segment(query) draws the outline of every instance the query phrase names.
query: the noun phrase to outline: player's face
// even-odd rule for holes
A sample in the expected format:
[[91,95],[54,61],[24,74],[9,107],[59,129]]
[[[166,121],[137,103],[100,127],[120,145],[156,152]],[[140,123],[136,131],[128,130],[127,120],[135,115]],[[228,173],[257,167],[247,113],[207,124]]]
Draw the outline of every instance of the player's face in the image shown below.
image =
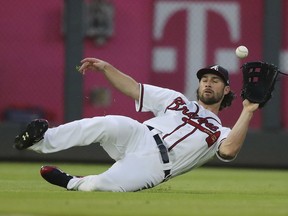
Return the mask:
[[197,91],[197,96],[198,100],[199,100],[205,104],[210,105],[218,103],[222,103],[221,102],[225,95],[229,93],[230,89],[230,87],[225,85],[224,81],[218,76],[213,74],[206,74],[204,75],[203,75],[199,83],[199,87]]

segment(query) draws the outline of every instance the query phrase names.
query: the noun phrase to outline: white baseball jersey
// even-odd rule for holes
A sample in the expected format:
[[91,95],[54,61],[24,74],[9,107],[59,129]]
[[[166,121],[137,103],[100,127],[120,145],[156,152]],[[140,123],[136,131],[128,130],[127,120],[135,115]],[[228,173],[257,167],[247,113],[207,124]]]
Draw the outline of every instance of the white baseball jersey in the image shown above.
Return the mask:
[[[172,163],[172,177],[186,172],[201,165],[214,157],[222,140],[226,138],[231,129],[223,127],[219,118],[215,114],[204,108],[195,101],[190,101],[182,94],[172,90],[145,84],[141,84],[141,93],[139,102],[136,102],[136,109],[140,112],[150,111],[154,113],[155,117],[144,122],[144,124],[151,126],[158,130],[168,150],[170,159]],[[218,159],[222,159],[218,155]]]

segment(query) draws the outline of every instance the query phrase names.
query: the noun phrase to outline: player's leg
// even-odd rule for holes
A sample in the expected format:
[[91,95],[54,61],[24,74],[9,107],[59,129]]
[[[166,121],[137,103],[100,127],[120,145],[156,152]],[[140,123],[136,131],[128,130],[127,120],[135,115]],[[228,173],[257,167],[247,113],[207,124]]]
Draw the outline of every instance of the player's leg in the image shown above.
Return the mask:
[[84,146],[89,145],[92,143],[99,143],[113,159],[117,160],[122,157],[125,152],[127,147],[131,147],[131,142],[133,142],[135,137],[136,137],[143,132],[141,132],[145,126],[138,122],[130,118],[122,116],[107,116],[105,117],[97,117],[84,119],[75,121],[52,128],[49,128],[46,132],[43,139],[30,147],[28,149],[41,153],[49,153],[56,152],[76,146]]
[[134,140],[139,145],[133,145],[133,148],[128,148],[124,158],[119,160],[109,169],[103,173],[98,175],[91,175],[79,178],[73,178],[73,176],[67,175],[61,171],[52,167],[45,168],[41,174],[48,182],[71,190],[88,191],[116,191],[120,192],[131,191],[135,191],[155,186],[162,182],[164,178],[164,167],[160,154],[155,141],[147,127],[143,125],[143,136],[135,137]]
[[109,169],[105,172],[101,174],[97,175],[90,175],[82,177],[77,177],[70,175],[55,167],[49,166],[45,166],[41,168],[41,174],[44,179],[50,183],[70,190],[87,191],[102,191],[123,192],[136,191],[153,187],[163,182],[164,175],[163,168],[158,156],[159,152],[155,153],[151,153],[150,155],[143,155],[139,157],[138,155],[129,155],[123,159],[118,161]]
[[144,155],[132,154],[127,155],[125,158],[118,161],[109,169],[105,172],[101,174],[97,175],[92,175],[86,176],[82,178],[74,178],[68,183],[67,187],[69,190],[88,191],[104,191],[123,192],[136,191],[153,187],[163,182],[164,177],[163,166],[159,157],[159,153],[156,148],[156,151],[149,154]]

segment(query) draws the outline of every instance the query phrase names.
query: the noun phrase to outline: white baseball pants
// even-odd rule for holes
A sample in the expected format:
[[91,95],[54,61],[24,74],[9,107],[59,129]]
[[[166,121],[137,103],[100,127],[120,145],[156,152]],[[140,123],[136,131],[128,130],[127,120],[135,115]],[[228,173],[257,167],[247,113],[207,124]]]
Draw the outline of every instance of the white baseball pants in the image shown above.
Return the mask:
[[113,116],[109,116],[89,118],[71,122],[54,128],[49,128],[45,134],[44,139],[28,148],[39,153],[51,153],[63,150],[76,146],[85,146],[93,143],[98,142],[115,162],[108,170],[101,174],[86,176],[82,178],[75,178],[70,180],[67,187],[69,190],[90,191],[111,191],[118,192],[135,191],[155,186],[161,183],[164,178],[164,166],[158,149],[152,134],[146,126],[130,118],[122,116]]

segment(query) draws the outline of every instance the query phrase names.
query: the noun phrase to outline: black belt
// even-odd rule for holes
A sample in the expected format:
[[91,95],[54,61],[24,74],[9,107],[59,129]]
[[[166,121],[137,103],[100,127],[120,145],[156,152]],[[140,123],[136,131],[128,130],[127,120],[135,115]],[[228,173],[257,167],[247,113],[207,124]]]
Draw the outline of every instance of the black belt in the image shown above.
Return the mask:
[[[162,139],[160,138],[159,134],[156,134],[152,137],[154,138],[160,153],[162,160],[164,164],[169,163],[169,158],[167,149],[163,143]],[[165,182],[171,175],[171,171],[170,169],[168,170],[164,170],[164,175],[165,173],[164,180]],[[152,127],[147,125],[148,128],[151,132],[154,128]]]

